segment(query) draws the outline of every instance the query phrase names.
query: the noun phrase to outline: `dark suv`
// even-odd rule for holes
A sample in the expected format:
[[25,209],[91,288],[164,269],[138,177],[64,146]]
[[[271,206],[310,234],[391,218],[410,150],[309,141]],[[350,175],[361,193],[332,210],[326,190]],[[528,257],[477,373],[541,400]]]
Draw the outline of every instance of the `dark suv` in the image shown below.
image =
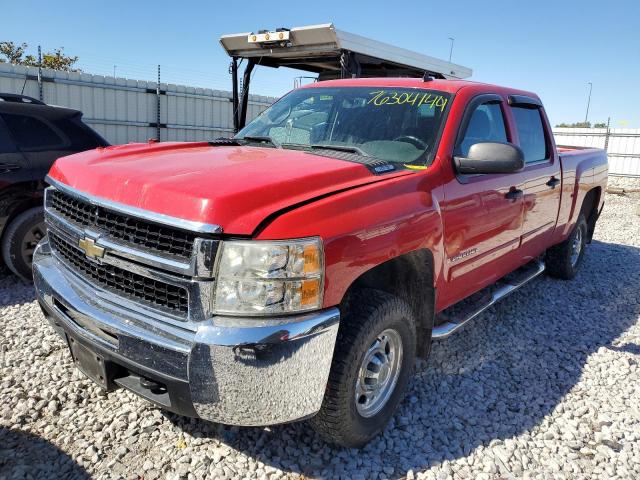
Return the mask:
[[44,234],[43,203],[44,178],[56,158],[109,144],[101,136],[81,121],[82,112],[71,109],[47,105],[40,101],[23,95],[0,93],[0,242],[2,259],[8,268],[25,280],[31,279],[31,265],[33,250]]

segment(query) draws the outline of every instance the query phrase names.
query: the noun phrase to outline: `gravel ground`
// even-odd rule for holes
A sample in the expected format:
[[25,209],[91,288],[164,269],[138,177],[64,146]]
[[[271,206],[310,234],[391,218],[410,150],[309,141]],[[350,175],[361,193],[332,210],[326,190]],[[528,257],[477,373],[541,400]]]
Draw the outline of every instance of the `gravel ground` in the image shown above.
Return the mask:
[[637,211],[640,198],[609,195],[593,244],[589,247],[581,272],[572,283],[542,277],[493,308],[452,338],[435,344],[429,363],[418,367],[405,401],[384,434],[361,451],[332,448],[318,439],[305,423],[269,428],[229,428],[164,413],[122,389],[107,396],[74,369],[64,344],[46,325],[34,300],[32,289],[6,276],[0,280],[0,478],[55,478],[91,476],[101,478],[297,478],[301,477],[482,479],[487,478],[640,478],[640,367],[640,218]]

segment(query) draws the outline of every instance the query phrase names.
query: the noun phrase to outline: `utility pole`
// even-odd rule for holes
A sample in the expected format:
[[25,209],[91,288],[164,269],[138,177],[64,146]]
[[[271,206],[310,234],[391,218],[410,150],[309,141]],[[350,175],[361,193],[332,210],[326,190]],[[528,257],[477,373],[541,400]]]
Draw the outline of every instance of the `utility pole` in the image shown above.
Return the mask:
[[38,78],[39,100],[43,102],[43,92],[42,71],[42,52],[41,47],[42,46],[38,45],[38,73],[37,80]]
[[160,99],[161,91],[161,67],[162,66],[158,65],[157,70],[157,79],[156,98],[157,102],[156,106],[157,110],[156,123],[156,138],[159,143],[161,140],[161,128],[160,124],[161,120],[161,97]]
[[451,43],[450,45],[449,62],[451,62],[453,49],[455,39],[452,37],[448,37]]
[[116,75],[116,69],[117,65],[113,65],[113,76],[115,79]]
[[588,121],[588,117],[590,104],[591,95],[592,91],[592,82],[588,82],[589,87],[589,91],[587,105],[585,117],[585,125]]

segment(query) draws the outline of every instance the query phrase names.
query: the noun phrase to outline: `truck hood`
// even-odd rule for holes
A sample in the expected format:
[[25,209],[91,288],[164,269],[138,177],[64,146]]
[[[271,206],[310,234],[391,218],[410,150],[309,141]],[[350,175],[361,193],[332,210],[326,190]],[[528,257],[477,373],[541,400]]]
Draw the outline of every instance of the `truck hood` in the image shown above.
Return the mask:
[[133,144],[103,148],[61,158],[56,161],[49,174],[51,178],[84,193],[129,206],[190,221],[220,225],[225,233],[250,235],[264,219],[277,211],[331,193],[411,173],[402,171],[376,176],[363,165],[315,155],[303,151],[241,146],[212,146],[207,143],[159,143],[154,144]]

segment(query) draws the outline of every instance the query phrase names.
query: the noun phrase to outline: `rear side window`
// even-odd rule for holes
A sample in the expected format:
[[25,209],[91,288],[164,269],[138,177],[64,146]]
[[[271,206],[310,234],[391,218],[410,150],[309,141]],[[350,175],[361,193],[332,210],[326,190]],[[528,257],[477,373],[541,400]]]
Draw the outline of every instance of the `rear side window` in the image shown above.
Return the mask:
[[525,163],[530,163],[545,160],[549,157],[546,143],[545,134],[539,109],[537,108],[513,107],[512,109],[519,138],[520,146],[524,153]]
[[64,118],[53,121],[55,127],[59,129],[63,134],[67,136],[71,144],[70,149],[73,150],[82,151],[92,149],[102,145],[96,134],[85,125],[81,121],[79,117],[74,117],[72,118]]
[[473,144],[485,142],[492,142],[507,143],[507,136],[505,124],[501,108],[499,103],[494,102],[492,103],[485,103],[478,106],[473,113],[468,124],[459,148],[460,155],[467,156],[470,148]]
[[6,128],[0,118],[0,154],[12,153],[16,152],[16,148],[8,133]]
[[2,116],[12,137],[19,149],[24,150],[36,150],[61,147],[64,142],[46,123],[37,118],[23,115],[9,114],[3,114]]

